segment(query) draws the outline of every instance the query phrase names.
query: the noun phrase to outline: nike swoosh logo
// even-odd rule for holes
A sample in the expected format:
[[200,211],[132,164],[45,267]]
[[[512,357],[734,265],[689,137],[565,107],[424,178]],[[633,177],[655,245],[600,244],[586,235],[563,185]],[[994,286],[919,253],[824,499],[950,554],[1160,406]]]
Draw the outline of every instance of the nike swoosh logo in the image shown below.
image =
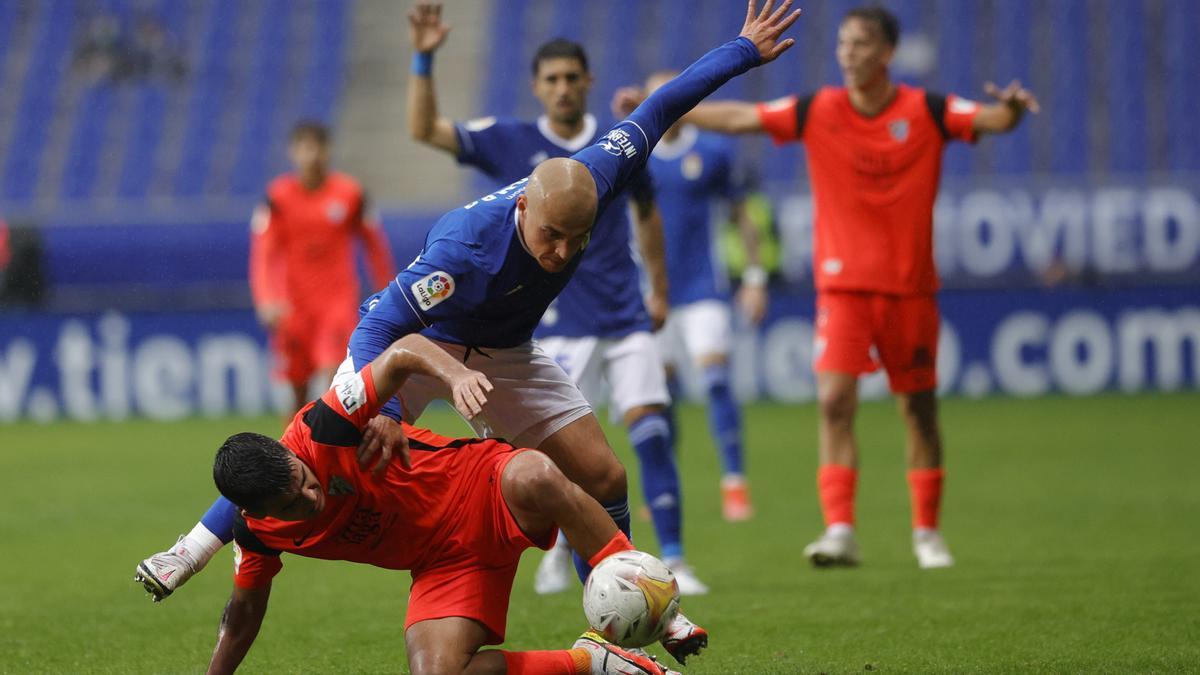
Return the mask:
[[525,286],[522,284],[520,284],[515,287],[506,293],[505,296],[511,295],[511,294],[515,293],[523,288]]

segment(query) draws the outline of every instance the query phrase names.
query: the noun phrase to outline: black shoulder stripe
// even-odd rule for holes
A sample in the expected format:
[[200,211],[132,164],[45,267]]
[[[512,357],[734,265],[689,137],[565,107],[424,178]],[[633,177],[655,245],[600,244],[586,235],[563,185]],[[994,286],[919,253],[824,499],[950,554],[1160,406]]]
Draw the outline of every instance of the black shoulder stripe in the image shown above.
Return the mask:
[[[485,439],[473,438],[461,438],[453,440],[445,445],[439,446],[432,445],[409,437],[409,443],[410,449],[426,451],[436,451],[444,449],[459,448],[468,445],[480,442]],[[502,439],[487,439],[500,441],[507,443]]]
[[796,137],[799,138],[803,135],[803,131],[806,121],[808,111],[814,96],[810,95],[802,97],[797,101],[796,110]]
[[304,416],[304,423],[310,428],[313,441],[326,445],[345,447],[357,447],[362,437],[361,433],[354,424],[335,412],[322,400],[318,399]]
[[946,100],[945,96],[931,91],[925,91],[925,100],[927,108],[932,118],[943,138],[948,140],[949,132],[945,125]]
[[270,548],[260,541],[248,526],[242,514],[239,511],[235,516],[233,529],[234,533],[234,538],[237,543],[242,549],[265,555],[278,556],[280,552]]

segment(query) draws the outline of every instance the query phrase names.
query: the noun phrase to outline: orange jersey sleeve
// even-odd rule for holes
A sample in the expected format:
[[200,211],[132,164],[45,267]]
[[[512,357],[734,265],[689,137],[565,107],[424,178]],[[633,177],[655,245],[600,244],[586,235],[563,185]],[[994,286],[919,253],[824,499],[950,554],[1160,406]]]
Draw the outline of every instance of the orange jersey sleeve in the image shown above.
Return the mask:
[[360,200],[356,224],[363,246],[363,250],[372,290],[378,290],[388,285],[397,272],[387,238],[382,226],[381,219],[369,209],[368,198],[364,195]]
[[973,126],[974,120],[980,108],[977,102],[951,94],[944,96],[931,92],[926,92],[926,102],[930,112],[945,138],[974,143],[978,138]]
[[[353,425],[356,431],[360,431],[365,427],[369,420],[377,414],[381,406],[377,393],[372,372],[372,364],[367,364],[364,368],[351,376],[340,379],[325,393],[317,404],[324,404],[341,418]],[[313,439],[322,442],[322,435],[314,426],[313,431]]]
[[804,97],[788,96],[768,102],[759,103],[756,107],[763,128],[771,137],[776,144],[781,144],[802,139],[803,134],[804,122],[811,96]]
[[283,241],[284,234],[282,225],[268,200],[255,208],[251,222],[251,238],[249,268],[249,278],[253,302],[257,306],[283,301],[286,297],[286,254]]

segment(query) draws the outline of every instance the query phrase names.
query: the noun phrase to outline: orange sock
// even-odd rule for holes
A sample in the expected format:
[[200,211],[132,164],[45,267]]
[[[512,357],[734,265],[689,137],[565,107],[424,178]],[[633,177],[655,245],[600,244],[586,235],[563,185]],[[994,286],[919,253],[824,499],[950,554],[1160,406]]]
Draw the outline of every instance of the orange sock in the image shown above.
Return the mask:
[[832,464],[820,466],[818,473],[818,490],[826,526],[840,523],[854,525],[854,506],[857,472],[855,468]]
[[587,650],[581,649],[541,651],[524,651],[520,652],[502,651],[505,661],[508,675],[587,675],[591,670],[591,657]]
[[928,469],[912,469],[908,471],[908,480],[910,489],[912,508],[912,520],[914,528],[937,529],[944,474],[944,470],[940,467]]
[[588,564],[593,568],[610,555],[623,551],[634,550],[634,547],[628,538],[619,528],[605,546],[588,560]]

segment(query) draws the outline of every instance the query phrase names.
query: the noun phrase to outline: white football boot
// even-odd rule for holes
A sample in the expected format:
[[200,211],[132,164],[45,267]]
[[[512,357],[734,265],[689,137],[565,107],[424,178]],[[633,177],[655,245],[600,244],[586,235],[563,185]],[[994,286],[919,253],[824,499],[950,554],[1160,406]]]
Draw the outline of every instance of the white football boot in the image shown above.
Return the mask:
[[858,547],[852,526],[841,524],[833,524],[819,538],[808,545],[803,549],[803,554],[816,567],[849,566],[857,566],[860,561]]
[[534,583],[535,592],[540,595],[554,594],[564,592],[577,586],[577,576],[572,559],[572,551],[565,539],[560,537],[554,546],[545,553],[537,568]]
[[691,566],[682,559],[678,558],[662,560],[672,571],[678,584],[680,596],[689,596],[704,595],[709,593],[709,587],[699,580]]
[[587,631],[574,643],[573,648],[586,650],[591,656],[591,675],[680,675],[663,667],[651,656],[641,650],[627,650],[607,641],[600,635],[592,631]]
[[151,594],[154,602],[158,602],[169,596],[202,568],[207,562],[208,558],[203,558],[195,552],[190,550],[185,536],[181,535],[174,546],[164,552],[157,553],[144,560],[136,567],[134,581],[143,584],[145,590]]
[[954,565],[954,560],[943,538],[937,530],[920,528],[913,531],[913,551],[917,558],[919,569],[930,569],[950,567]]
[[708,645],[708,634],[706,630],[690,621],[680,611],[668,627],[665,634],[659,643],[681,664],[685,664],[687,657],[697,654]]

